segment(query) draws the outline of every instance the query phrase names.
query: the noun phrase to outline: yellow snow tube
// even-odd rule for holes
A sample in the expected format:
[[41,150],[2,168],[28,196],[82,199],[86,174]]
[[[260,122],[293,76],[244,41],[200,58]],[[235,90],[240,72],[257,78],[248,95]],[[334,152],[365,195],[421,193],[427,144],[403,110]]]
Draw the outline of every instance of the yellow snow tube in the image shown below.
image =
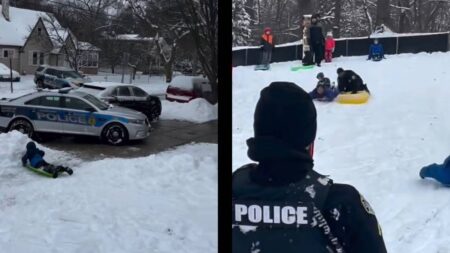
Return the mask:
[[360,91],[355,94],[351,94],[350,92],[344,93],[342,93],[337,96],[337,102],[343,104],[363,104],[367,102],[370,96],[370,94],[366,91]]

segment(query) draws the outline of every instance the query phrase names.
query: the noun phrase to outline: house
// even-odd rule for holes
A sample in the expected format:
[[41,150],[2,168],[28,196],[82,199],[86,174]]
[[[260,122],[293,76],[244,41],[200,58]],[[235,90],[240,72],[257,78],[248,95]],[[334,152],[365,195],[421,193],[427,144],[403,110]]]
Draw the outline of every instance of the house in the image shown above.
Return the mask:
[[50,13],[32,10],[10,7],[7,0],[3,0],[0,9],[0,62],[9,65],[10,57],[12,61],[12,68],[20,73],[30,74],[34,72],[39,65],[46,64],[57,66],[64,66],[74,68],[77,66],[82,71],[89,74],[96,74],[98,71],[98,57],[100,49],[86,42],[78,41],[70,30],[61,26],[54,16]]

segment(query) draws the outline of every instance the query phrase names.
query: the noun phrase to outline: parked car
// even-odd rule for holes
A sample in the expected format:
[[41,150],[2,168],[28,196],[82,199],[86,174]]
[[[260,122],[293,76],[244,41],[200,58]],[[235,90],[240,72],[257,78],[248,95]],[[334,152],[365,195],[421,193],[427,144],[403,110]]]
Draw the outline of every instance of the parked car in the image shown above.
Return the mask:
[[161,100],[156,96],[150,95],[141,88],[134,85],[110,82],[92,82],[81,85],[83,86],[79,90],[93,95],[102,100],[109,103],[125,107],[139,111],[145,114],[151,122],[157,121],[161,113]]
[[4,99],[0,100],[0,130],[5,131],[17,130],[31,137],[37,132],[75,135],[82,135],[97,136],[108,143],[114,145],[124,144],[129,140],[136,140],[143,139],[149,136],[150,124],[146,116],[139,112],[126,108],[107,104],[92,95],[78,91],[69,89],[63,89],[58,92],[52,91],[39,91],[28,94],[12,99]]
[[78,87],[82,84],[86,82],[90,82],[91,80],[85,77],[76,71],[69,68],[63,67],[57,67],[45,65],[41,65],[36,69],[35,74],[34,81],[38,88],[44,88],[59,89],[69,87]]
[[[0,63],[0,81],[11,81],[11,71],[9,67],[4,64]],[[17,82],[20,81],[20,76],[18,72],[13,70],[12,71],[12,77],[13,81]]]
[[200,76],[177,76],[173,78],[172,82],[168,85],[166,93],[166,100],[170,101],[183,102],[188,102],[196,98],[202,98],[206,97],[208,93],[211,93],[212,89],[208,79],[204,78]]

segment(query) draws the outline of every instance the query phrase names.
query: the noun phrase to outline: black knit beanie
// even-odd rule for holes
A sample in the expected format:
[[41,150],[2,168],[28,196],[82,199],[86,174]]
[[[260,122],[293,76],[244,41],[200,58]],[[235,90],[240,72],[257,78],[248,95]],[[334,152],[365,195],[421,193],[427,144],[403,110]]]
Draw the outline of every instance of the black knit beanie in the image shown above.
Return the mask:
[[295,149],[304,151],[306,147],[314,141],[316,133],[316,109],[310,95],[294,83],[286,82],[274,82],[260,92],[260,98],[257,104],[254,116],[254,133],[256,138],[266,136],[274,137],[281,140],[289,146]]

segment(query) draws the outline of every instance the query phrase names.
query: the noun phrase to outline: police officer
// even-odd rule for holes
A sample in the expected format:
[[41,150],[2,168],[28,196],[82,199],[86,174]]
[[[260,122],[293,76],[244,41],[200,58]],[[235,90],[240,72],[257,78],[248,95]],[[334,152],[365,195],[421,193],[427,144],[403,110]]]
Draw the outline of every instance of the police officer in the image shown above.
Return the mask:
[[249,158],[257,162],[245,165],[233,173],[232,184],[232,208],[233,216],[232,253],[248,252],[271,253],[279,252],[288,253],[328,253],[332,252],[359,253],[382,253],[386,252],[381,230],[373,210],[368,203],[352,185],[337,184],[327,177],[320,174],[313,170],[313,144],[316,134],[316,109],[309,95],[294,83],[282,82],[274,82],[262,90],[254,115],[254,137],[247,140]]
[[370,92],[366,84],[364,84],[362,78],[352,70],[343,70],[342,68],[338,68],[337,70],[338,78],[338,86],[339,92],[347,92],[358,93],[356,92],[361,91],[366,90],[369,94]]

